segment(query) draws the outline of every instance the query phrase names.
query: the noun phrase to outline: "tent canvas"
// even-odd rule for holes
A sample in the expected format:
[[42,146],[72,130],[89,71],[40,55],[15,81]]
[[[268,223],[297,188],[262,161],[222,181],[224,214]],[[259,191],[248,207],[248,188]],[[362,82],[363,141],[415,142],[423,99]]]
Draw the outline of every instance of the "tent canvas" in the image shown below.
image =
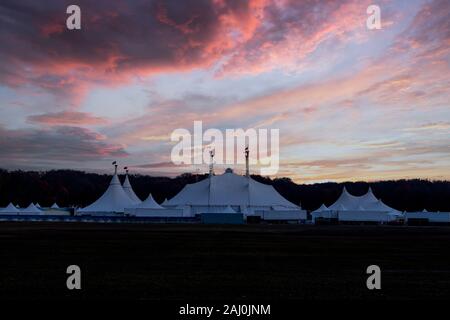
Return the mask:
[[132,201],[136,204],[138,204],[142,202],[142,201],[135,193],[130,183],[129,178],[127,173],[123,184],[123,188],[125,192]]
[[[170,214],[166,209],[158,204],[153,198],[150,193],[146,200],[142,202],[136,206],[129,208],[125,208],[125,213],[136,216],[165,216],[165,214],[173,215],[171,211]],[[181,216],[181,210],[175,210],[177,216]]]
[[285,210],[289,209],[298,210],[298,206],[290,202],[284,198],[270,185],[266,185],[256,181],[249,177],[241,176],[234,174],[233,172],[227,171],[226,173],[216,176],[212,176],[196,183],[187,185],[175,196],[164,205],[172,206],[185,205],[187,204],[195,206],[243,206],[282,206]]
[[383,203],[382,201],[376,198],[370,187],[366,194],[362,196],[356,196],[349,194],[344,186],[342,193],[336,202],[329,207],[330,210],[343,211],[373,211],[396,212],[400,212]]
[[150,193],[146,200],[137,206],[135,207],[137,208],[154,209],[165,209],[155,201]]
[[112,178],[109,186],[105,192],[100,198],[90,205],[84,208],[77,211],[77,212],[82,214],[103,213],[123,213],[125,208],[129,207],[133,207],[135,204],[129,197],[124,190],[116,173]]

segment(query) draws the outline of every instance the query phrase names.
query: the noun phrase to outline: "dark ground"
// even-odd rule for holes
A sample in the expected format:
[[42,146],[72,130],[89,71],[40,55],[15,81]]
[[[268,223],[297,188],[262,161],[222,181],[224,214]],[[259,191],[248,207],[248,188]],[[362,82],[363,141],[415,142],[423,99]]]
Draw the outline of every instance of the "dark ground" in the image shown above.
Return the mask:
[[[60,299],[71,298],[102,299],[109,298],[120,299],[205,300],[222,302],[228,300],[274,301],[292,299],[450,299],[450,227],[339,226],[269,225],[219,226],[203,225],[122,225],[58,223],[0,223],[0,299]],[[70,291],[66,289],[66,267],[72,264],[80,265],[82,272],[82,291]],[[366,288],[366,267],[372,264],[380,265],[382,272],[382,290],[370,291]]]

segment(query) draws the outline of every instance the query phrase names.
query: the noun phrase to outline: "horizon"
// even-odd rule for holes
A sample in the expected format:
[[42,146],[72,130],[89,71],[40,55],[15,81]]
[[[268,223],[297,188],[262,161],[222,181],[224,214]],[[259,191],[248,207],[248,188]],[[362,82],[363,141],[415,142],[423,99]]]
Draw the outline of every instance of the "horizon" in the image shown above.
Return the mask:
[[[31,171],[70,170],[106,174],[112,161],[131,168],[131,174],[173,177],[186,173],[208,173],[208,165],[175,165],[171,159],[171,133],[180,128],[191,131],[196,120],[202,121],[205,129],[279,129],[279,172],[269,177],[286,177],[298,184],[393,181],[417,179],[435,181],[450,181],[450,18],[450,2],[445,0],[379,1],[283,1],[257,0],[236,2],[230,0],[198,1],[124,1],[112,3],[108,1],[77,1],[82,13],[80,30],[66,30],[66,8],[72,1],[57,1],[5,0],[0,5],[0,136],[0,169]],[[366,25],[367,7],[376,3],[381,9],[381,29],[369,30]],[[237,172],[244,172],[245,166],[228,164],[214,167],[218,174],[230,167]],[[250,165],[252,175],[262,166]]]

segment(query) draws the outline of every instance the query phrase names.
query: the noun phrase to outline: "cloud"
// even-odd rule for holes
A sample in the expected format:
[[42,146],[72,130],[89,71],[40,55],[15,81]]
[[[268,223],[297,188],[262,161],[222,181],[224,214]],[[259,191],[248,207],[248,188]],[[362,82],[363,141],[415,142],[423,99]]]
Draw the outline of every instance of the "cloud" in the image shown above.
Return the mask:
[[105,136],[90,130],[84,128],[67,126],[59,126],[47,130],[41,129],[19,129],[11,130],[0,126],[0,148],[2,151],[0,155],[0,160],[2,164],[7,164],[15,166],[21,163],[31,164],[35,161],[57,161],[61,163],[72,163],[80,161],[99,160],[127,156],[128,154],[121,145],[108,143]]
[[415,127],[405,128],[404,127],[403,131],[429,131],[427,130],[434,131],[441,131],[450,130],[450,122],[439,121],[441,122],[426,123]]
[[360,13],[364,11],[364,4],[357,1],[338,2],[332,1],[266,1],[260,0],[238,1],[233,0],[159,1],[146,1],[142,0],[114,2],[104,0],[94,1],[81,0],[77,2],[82,11],[82,30],[73,31],[65,29],[65,10],[70,1],[49,0],[44,3],[30,0],[17,1],[5,0],[0,7],[0,43],[8,43],[0,54],[3,63],[0,69],[0,81],[11,86],[16,86],[31,83],[58,94],[62,90],[67,92],[76,91],[78,86],[89,84],[107,84],[122,83],[137,75],[150,75],[155,73],[185,70],[201,67],[206,68],[218,63],[222,64],[221,72],[245,70],[266,70],[295,64],[313,52],[323,42],[331,37],[338,37],[341,41],[364,23]]
[[[2,114],[23,116],[29,123],[42,125],[40,129],[2,129],[2,146],[11,149],[9,161],[32,161],[35,153],[39,159],[88,161],[126,155],[125,147],[135,157],[133,162],[142,159],[143,150],[149,151],[147,162],[160,163],[168,161],[170,132],[177,128],[192,129],[193,120],[202,120],[205,127],[280,127],[282,152],[290,159],[308,157],[318,161],[337,158],[348,151],[350,166],[353,162],[358,170],[353,171],[343,164],[338,165],[339,170],[323,163],[321,171],[304,165],[308,179],[327,175],[331,178],[380,173],[379,165],[388,171],[393,167],[378,161],[390,155],[379,150],[389,150],[393,158],[411,157],[408,171],[421,164],[418,159],[430,152],[446,162],[445,146],[438,143],[442,135],[437,134],[415,144],[408,143],[413,131],[438,130],[445,133],[450,81],[448,60],[450,46],[449,1],[418,1],[420,6],[382,2],[382,19],[395,17],[395,23],[383,23],[383,30],[370,32],[365,29],[367,1],[222,0],[170,1],[150,0],[122,1],[77,1],[82,10],[82,31],[69,31],[65,28],[66,8],[71,2],[64,0],[35,1],[29,0],[3,0],[0,6],[0,43],[5,44],[0,52],[0,85],[8,86],[6,98],[33,108],[17,108],[9,113],[1,109]],[[128,92],[134,93],[146,86],[161,96],[150,98],[147,108],[142,98],[124,99],[128,112],[123,118],[109,122],[98,115],[109,111],[96,109],[98,101],[108,106],[108,90],[96,96],[95,88],[106,85],[111,90],[122,85],[137,82]],[[186,80],[157,86],[159,78],[147,79],[153,75],[177,72],[176,77],[183,77],[183,72],[197,71],[208,76],[198,76],[185,95]],[[101,126],[102,135],[86,129],[81,126]],[[32,99],[43,92],[56,98]],[[367,161],[358,155],[369,152],[371,156]],[[13,91],[23,99],[9,99]],[[28,125],[18,118],[15,127]],[[290,173],[294,176],[299,174],[292,165]],[[404,169],[395,164],[400,176]],[[444,171],[440,164],[433,172]],[[408,6],[405,15],[397,13]],[[424,124],[415,125],[422,116]]]
[[312,56],[321,45],[332,45],[334,49],[344,43],[354,40],[362,41],[364,37],[365,25],[364,13],[369,3],[368,1],[307,1],[273,1],[261,11],[261,20],[253,35],[246,41],[236,46],[222,67],[221,72],[225,73],[259,73],[274,69],[295,70],[301,70],[309,61],[307,59]]
[[53,126],[58,125],[93,125],[106,124],[107,120],[103,118],[93,116],[88,113],[83,112],[79,112],[63,111],[64,112],[50,113],[30,116],[27,118],[29,122],[34,123]]

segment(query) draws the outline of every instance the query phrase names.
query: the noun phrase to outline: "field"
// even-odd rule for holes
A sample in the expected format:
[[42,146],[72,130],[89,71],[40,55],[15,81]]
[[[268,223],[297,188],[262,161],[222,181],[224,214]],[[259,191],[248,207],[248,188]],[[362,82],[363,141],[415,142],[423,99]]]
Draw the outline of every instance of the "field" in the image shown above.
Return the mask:
[[[450,299],[450,227],[344,226],[264,225],[223,226],[201,225],[159,225],[55,223],[0,223],[0,299],[101,299],[105,298],[198,301],[272,301],[300,299]],[[82,271],[82,290],[66,290],[66,267],[73,264],[79,265]],[[379,265],[382,272],[382,290],[367,290],[366,285],[366,267],[373,264]]]

